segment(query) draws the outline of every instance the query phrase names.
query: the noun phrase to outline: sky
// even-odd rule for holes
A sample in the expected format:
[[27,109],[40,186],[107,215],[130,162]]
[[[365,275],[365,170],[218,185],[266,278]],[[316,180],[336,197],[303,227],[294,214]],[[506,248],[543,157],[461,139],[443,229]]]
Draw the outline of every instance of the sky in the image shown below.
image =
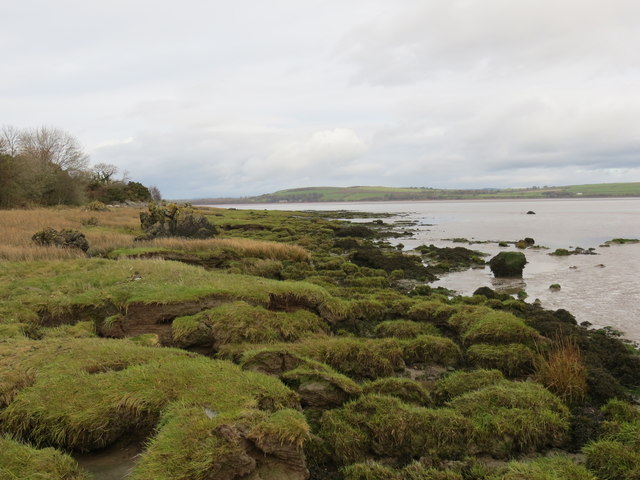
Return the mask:
[[448,188],[516,187],[640,181],[640,1],[628,0],[185,0],[179,2],[136,0],[25,0],[0,3],[0,60],[0,125],[22,128],[49,126],[64,130],[78,138],[93,163],[115,164],[130,179],[158,187],[165,198],[244,197],[295,187],[371,185]]

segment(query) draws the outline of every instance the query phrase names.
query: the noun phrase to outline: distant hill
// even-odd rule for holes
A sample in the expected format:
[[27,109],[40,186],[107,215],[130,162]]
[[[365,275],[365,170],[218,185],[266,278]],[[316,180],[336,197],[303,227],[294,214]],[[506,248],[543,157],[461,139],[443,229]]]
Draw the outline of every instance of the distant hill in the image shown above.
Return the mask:
[[632,183],[616,183],[577,185],[554,187],[541,187],[498,189],[493,188],[477,189],[442,189],[419,187],[398,188],[374,186],[332,187],[312,187],[289,189],[253,197],[233,198],[209,198],[191,199],[191,203],[204,204],[243,203],[280,203],[325,202],[380,201],[444,200],[463,199],[548,198],[611,197],[631,197],[640,196],[640,182]]

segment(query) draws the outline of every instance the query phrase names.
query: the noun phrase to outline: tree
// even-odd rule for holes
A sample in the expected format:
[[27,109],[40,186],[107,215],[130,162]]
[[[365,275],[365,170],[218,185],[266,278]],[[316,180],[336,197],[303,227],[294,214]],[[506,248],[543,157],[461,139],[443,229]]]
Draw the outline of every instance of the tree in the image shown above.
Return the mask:
[[80,144],[76,138],[60,129],[47,127],[40,127],[40,128],[22,131],[19,137],[19,155],[41,162],[43,164],[49,163],[57,166],[72,175],[87,169],[88,163],[88,155],[84,153]]
[[151,196],[152,201],[156,203],[159,203],[162,199],[161,193],[158,187],[154,185],[149,187],[149,192]]
[[118,167],[114,165],[105,163],[97,163],[92,169],[92,176],[94,180],[100,183],[108,183],[112,181],[112,177],[116,175],[118,171]]
[[20,145],[20,136],[21,134],[19,130],[12,126],[3,126],[0,132],[0,154],[6,155],[14,157],[19,153]]

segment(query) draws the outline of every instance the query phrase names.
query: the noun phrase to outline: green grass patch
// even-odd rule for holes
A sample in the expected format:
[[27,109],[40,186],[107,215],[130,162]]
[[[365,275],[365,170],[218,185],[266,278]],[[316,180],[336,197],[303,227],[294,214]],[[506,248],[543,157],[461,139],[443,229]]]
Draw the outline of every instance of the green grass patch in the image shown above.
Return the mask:
[[327,334],[328,330],[326,322],[316,315],[306,310],[298,310],[291,312],[280,312],[268,310],[260,306],[253,306],[245,302],[237,301],[204,311],[192,316],[176,318],[172,325],[172,331],[173,339],[181,344],[188,344],[188,339],[192,338],[199,342],[207,341],[216,348],[222,345],[230,343],[265,343],[288,342],[296,341],[306,336]]
[[568,438],[570,411],[560,400],[543,387],[531,382],[516,382],[504,381],[454,398],[446,404],[465,417],[471,419],[474,427],[472,437],[475,450],[498,457],[504,457],[518,453],[530,453],[552,447],[560,447],[566,444]]
[[0,436],[0,478],[4,480],[89,480],[89,475],[79,467],[75,460],[66,454],[52,448],[37,449],[4,436]]
[[466,393],[499,383],[504,380],[504,376],[500,370],[491,370],[479,369],[466,372],[461,370],[453,372],[441,379],[434,385],[433,396],[439,403],[443,403]]
[[444,458],[456,457],[466,452],[468,440],[471,430],[471,424],[464,416],[450,409],[431,409],[405,404],[400,399],[385,395],[367,394],[341,408],[325,412],[321,421],[321,428],[319,434],[333,450],[333,458],[339,464],[343,465],[363,461],[368,458],[393,458],[397,459],[418,458],[426,454],[437,454]]
[[508,377],[520,377],[532,373],[538,354],[528,347],[519,343],[499,345],[482,344],[478,343],[471,346],[466,350],[467,361],[476,368],[493,369],[499,370]]

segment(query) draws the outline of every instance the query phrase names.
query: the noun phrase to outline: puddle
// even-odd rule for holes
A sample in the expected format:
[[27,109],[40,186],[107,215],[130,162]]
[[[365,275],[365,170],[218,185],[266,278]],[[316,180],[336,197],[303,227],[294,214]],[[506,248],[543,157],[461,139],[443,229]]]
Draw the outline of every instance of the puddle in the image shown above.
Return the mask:
[[143,450],[143,442],[139,440],[125,439],[111,446],[98,451],[73,455],[79,465],[90,473],[93,480],[118,480],[125,479],[135,465],[138,456]]

